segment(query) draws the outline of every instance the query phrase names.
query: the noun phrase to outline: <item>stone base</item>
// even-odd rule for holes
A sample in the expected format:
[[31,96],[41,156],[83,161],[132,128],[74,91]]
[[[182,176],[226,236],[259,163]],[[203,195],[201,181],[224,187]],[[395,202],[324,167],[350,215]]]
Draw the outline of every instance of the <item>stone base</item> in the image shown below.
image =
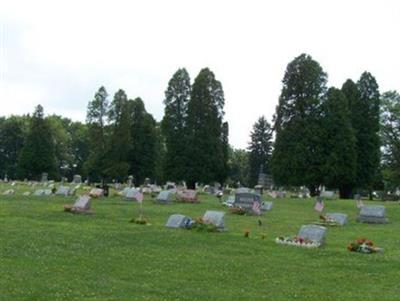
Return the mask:
[[375,217],[363,216],[359,216],[357,219],[358,222],[364,223],[381,224],[385,224],[389,222],[387,218],[385,217]]

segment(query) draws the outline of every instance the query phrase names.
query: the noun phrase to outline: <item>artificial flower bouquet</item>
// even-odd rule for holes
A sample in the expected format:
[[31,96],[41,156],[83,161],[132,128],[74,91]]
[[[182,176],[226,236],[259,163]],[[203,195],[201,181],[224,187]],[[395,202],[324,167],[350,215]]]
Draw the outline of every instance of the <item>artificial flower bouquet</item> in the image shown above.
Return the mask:
[[374,242],[365,238],[360,238],[353,242],[348,245],[347,249],[352,252],[357,252],[366,254],[377,253],[382,253],[384,249],[375,246]]
[[339,224],[334,218],[323,215],[321,215],[319,216],[320,220],[319,221],[314,223],[314,224],[322,226],[339,226]]
[[275,242],[278,244],[289,245],[307,248],[317,248],[321,246],[321,244],[315,241],[310,240],[302,238],[303,237],[294,236],[296,237],[286,237],[280,236],[275,239]]

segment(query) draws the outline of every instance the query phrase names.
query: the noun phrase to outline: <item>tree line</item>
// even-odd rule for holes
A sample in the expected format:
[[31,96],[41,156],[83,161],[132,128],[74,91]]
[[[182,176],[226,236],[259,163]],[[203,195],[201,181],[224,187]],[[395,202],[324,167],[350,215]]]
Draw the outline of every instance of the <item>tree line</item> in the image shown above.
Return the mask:
[[32,115],[0,117],[0,176],[16,179],[39,179],[42,172],[48,172],[50,177],[57,179],[64,177],[72,178],[73,174],[80,174],[94,182],[105,180],[125,181],[130,174],[138,185],[147,177],[159,183],[167,181],[185,181],[190,188],[197,182],[207,184],[215,182],[252,186],[257,185],[259,171],[272,175],[276,186],[307,186],[313,195],[318,193],[321,186],[339,189],[341,197],[350,197],[355,191],[382,188],[393,189],[400,185],[400,96],[395,90],[380,94],[376,79],[370,73],[364,72],[357,81],[349,79],[339,88],[327,87],[327,74],[316,60],[304,53],[288,64],[282,82],[282,91],[271,124],[262,116],[254,124],[247,149],[234,149],[229,144],[229,125],[224,119],[225,100],[222,85],[209,68],[202,69],[192,83],[188,72],[184,68],[177,70],[168,83],[165,93],[163,118],[159,123],[147,112],[142,98],[130,99],[123,90],[118,90],[111,100],[105,88],[101,86],[88,105],[86,123],[76,122],[61,116],[44,116],[43,109],[39,104]]

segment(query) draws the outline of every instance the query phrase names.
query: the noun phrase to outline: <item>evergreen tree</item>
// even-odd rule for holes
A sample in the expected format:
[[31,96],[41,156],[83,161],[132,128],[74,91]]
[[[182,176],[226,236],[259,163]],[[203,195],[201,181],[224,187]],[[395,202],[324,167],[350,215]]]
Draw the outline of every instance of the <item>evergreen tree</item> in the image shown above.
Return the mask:
[[129,104],[131,135],[132,147],[129,156],[130,172],[134,177],[136,184],[142,184],[145,178],[149,178],[154,179],[155,175],[155,166],[157,158],[157,139],[156,122],[151,114],[147,113],[143,102],[139,97],[134,100],[130,100]]
[[278,185],[292,185],[297,186],[306,185],[313,195],[317,193],[317,189],[323,180],[322,171],[321,169],[323,161],[321,114],[321,104],[326,98],[326,89],[327,76],[319,64],[308,55],[303,54],[298,57],[288,64],[283,80],[283,86],[276,112],[274,127],[276,134],[276,138],[275,145],[272,157],[271,167],[274,180]]
[[35,111],[30,122],[29,129],[25,142],[20,154],[19,162],[20,176],[32,179],[40,180],[41,174],[45,172],[49,174],[50,177],[54,177],[56,170],[56,165],[55,148],[53,136],[50,123],[44,118],[43,106],[39,105],[35,108]]
[[323,123],[325,131],[325,162],[324,167],[325,183],[328,187],[339,188],[340,198],[350,198],[356,179],[356,141],[350,118],[350,113],[347,100],[343,93],[339,90],[335,88],[330,88],[328,92],[328,96],[327,100],[324,104],[324,114]]
[[225,144],[221,138],[224,137],[223,130],[223,119],[224,113],[223,109],[224,103],[224,96],[221,83],[215,79],[214,74],[207,68],[200,71],[193,84],[191,96],[188,106],[187,124],[188,132],[188,140],[185,157],[188,159],[185,174],[187,185],[192,188],[194,187],[196,182],[209,183],[216,181],[221,181],[221,177],[227,172],[225,170],[226,166],[224,151]]
[[231,184],[235,185],[240,184],[240,185],[249,186],[248,182],[249,178],[249,154],[246,150],[240,149],[235,149],[229,148],[229,158],[228,163],[229,169],[229,179]]
[[95,95],[94,99],[90,102],[89,102],[87,114],[88,133],[89,153],[88,158],[85,164],[85,170],[91,181],[103,180],[105,176],[106,162],[106,120],[108,112],[108,95],[105,88],[101,87]]
[[380,113],[380,97],[378,85],[374,77],[369,72],[364,72],[357,83],[360,102],[352,109],[353,113],[356,109],[363,118],[359,120],[357,124],[353,123],[353,127],[357,129],[357,133],[356,137],[357,141],[357,171],[358,187],[372,190],[373,186],[379,175],[380,155],[380,140],[379,135],[380,125],[379,121]]
[[89,156],[88,133],[88,126],[80,122],[72,122],[68,130],[70,134],[71,138],[71,143],[72,165],[72,175],[78,174],[83,176],[87,176],[84,168],[84,164]]
[[186,130],[187,108],[190,97],[191,89],[189,73],[184,69],[178,69],[169,82],[167,90],[165,92],[165,98],[164,102],[165,106],[164,117],[162,121],[162,128],[166,146],[165,163],[165,175],[168,180],[176,181],[180,181],[184,179],[186,162],[185,157],[185,149],[187,146],[187,134]]
[[129,111],[127,95],[123,90],[119,90],[115,95],[108,112],[108,117],[110,124],[110,134],[109,143],[106,156],[106,168],[105,172],[109,178],[121,181],[125,180],[127,178],[130,165],[129,162],[129,157],[132,145],[131,138],[130,113]]
[[251,140],[248,147],[249,153],[250,177],[249,182],[250,186],[256,185],[258,181],[258,177],[261,165],[264,173],[269,173],[269,169],[270,161],[272,153],[272,130],[271,126],[265,118],[266,117],[262,116],[258,120],[253,126],[253,130],[251,133]]

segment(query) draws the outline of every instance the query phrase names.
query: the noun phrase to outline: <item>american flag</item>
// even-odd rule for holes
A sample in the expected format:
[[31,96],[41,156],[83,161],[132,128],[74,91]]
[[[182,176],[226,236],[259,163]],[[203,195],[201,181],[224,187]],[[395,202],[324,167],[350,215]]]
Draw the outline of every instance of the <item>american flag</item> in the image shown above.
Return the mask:
[[356,205],[358,209],[360,209],[364,207],[364,204],[362,200],[361,199],[357,199],[356,201]]
[[319,212],[322,212],[324,210],[324,206],[325,206],[323,201],[322,200],[318,200],[315,204],[314,209]]
[[261,213],[261,206],[260,202],[256,201],[254,203],[253,201],[252,209],[255,214],[260,215]]
[[138,190],[134,197],[138,202],[138,203],[142,203],[143,199],[143,193],[142,193],[139,191]]

